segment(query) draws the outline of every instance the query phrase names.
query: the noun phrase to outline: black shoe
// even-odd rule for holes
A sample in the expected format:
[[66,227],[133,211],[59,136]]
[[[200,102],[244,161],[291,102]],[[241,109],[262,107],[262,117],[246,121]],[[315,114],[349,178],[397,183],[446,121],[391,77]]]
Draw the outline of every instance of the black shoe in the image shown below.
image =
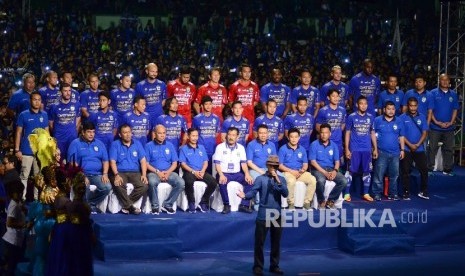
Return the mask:
[[130,214],[137,215],[139,215],[141,213],[141,209],[137,208],[133,206],[131,206],[128,210]]
[[168,214],[175,214],[176,212],[172,207],[168,207],[164,206],[166,207],[161,207],[161,210],[167,213]]
[[230,205],[224,205],[224,210],[223,208],[222,214],[229,214],[231,211]]
[[258,267],[254,267],[253,270],[253,274],[259,276],[263,275],[263,271],[262,268]]
[[253,213],[253,209],[249,208],[249,207],[244,205],[240,205],[238,209],[239,212],[242,212],[250,214]]
[[270,268],[270,273],[279,275],[283,275],[284,273],[285,272],[278,267],[274,267],[276,268]]

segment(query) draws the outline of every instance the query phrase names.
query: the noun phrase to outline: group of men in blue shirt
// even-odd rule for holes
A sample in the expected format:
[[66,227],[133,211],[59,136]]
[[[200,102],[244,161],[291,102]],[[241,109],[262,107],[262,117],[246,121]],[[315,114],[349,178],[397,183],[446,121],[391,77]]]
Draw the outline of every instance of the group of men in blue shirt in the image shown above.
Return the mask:
[[[423,143],[413,150],[408,143],[393,145],[399,140],[385,139],[386,135],[376,131],[373,125],[377,113],[387,120],[386,108],[394,103],[394,115],[399,117],[408,114],[410,99],[417,99],[417,113],[404,119],[405,123],[416,116],[425,116],[419,119],[429,129],[430,149],[428,156],[427,169],[432,171],[438,142],[443,142],[444,174],[452,174],[453,135],[454,123],[458,106],[456,93],[449,89],[449,78],[445,75],[441,76],[439,88],[429,92],[425,90],[426,81],[420,76],[415,79],[415,88],[404,93],[396,88],[397,80],[395,76],[390,76],[387,83],[387,90],[380,93],[381,82],[373,73],[373,62],[365,59],[362,72],[355,75],[347,86],[341,80],[341,68],[335,65],[331,71],[332,79],[319,90],[311,85],[311,74],[307,69],[301,72],[301,85],[292,90],[281,82],[282,74],[280,69],[274,68],[271,73],[272,81],[261,89],[260,101],[266,113],[251,122],[242,116],[243,109],[240,101],[232,102],[232,116],[224,119],[211,111],[212,98],[208,95],[201,98],[201,113],[193,118],[192,126],[199,131],[199,143],[205,147],[210,172],[212,157],[219,140],[224,141],[228,128],[233,127],[239,128],[239,143],[245,146],[249,140],[249,129],[253,130],[253,137],[258,137],[258,126],[267,125],[268,137],[276,149],[289,145],[289,131],[294,128],[299,129],[299,144],[309,156],[310,143],[314,138],[313,129],[320,133],[321,124],[329,124],[331,131],[331,140],[337,147],[337,156],[341,162],[349,159],[345,199],[350,200],[351,173],[363,173],[364,191],[363,195],[366,200],[373,200],[367,191],[371,181],[372,157],[384,159],[383,152],[394,154],[389,148],[415,152],[424,151]],[[8,106],[19,117],[15,146],[15,153],[23,160],[22,180],[26,181],[35,160],[24,144],[33,127],[48,128],[56,139],[63,157],[67,157],[69,145],[78,135],[81,117],[94,125],[96,138],[102,141],[106,149],[110,149],[119,127],[126,124],[131,128],[132,138],[145,145],[147,141],[152,141],[156,135],[152,130],[158,125],[164,125],[167,139],[176,149],[187,141],[188,126],[184,117],[177,114],[178,106],[176,97],[166,98],[166,84],[157,79],[158,67],[151,63],[146,66],[147,79],[137,84],[135,91],[131,89],[131,75],[121,74],[119,87],[110,93],[98,90],[98,75],[90,75],[88,79],[90,88],[79,95],[71,86],[72,76],[68,71],[61,75],[61,85],[57,86],[58,75],[50,70],[45,76],[46,85],[39,90],[43,102],[37,112],[26,101],[34,87],[35,76],[28,74],[24,75],[24,88],[14,94]],[[401,135],[399,127],[396,131],[400,137],[425,140],[422,124],[420,133],[412,133],[416,128],[403,128],[406,132]],[[42,115],[42,123],[24,123],[23,111],[35,112]],[[360,115],[359,98],[366,101],[366,110]],[[352,106],[356,112],[347,117],[346,106]],[[384,121],[378,119],[377,125],[383,125]],[[290,184],[291,200],[294,195]],[[307,180],[308,184],[315,180]]]

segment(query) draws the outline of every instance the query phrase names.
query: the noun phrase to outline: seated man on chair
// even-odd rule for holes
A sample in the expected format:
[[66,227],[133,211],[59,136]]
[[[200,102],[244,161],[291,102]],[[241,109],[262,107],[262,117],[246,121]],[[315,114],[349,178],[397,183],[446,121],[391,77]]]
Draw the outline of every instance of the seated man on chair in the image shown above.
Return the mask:
[[181,164],[181,168],[183,169],[183,178],[185,182],[185,192],[188,200],[189,212],[194,214],[196,210],[194,192],[194,181],[203,181],[207,186],[199,205],[198,209],[203,213],[208,211],[208,205],[210,197],[215,190],[218,184],[214,177],[206,171],[208,167],[208,156],[204,146],[198,144],[199,136],[199,131],[193,127],[187,130],[188,143],[180,148],[180,153],[179,160]]
[[[244,191],[246,193],[251,190],[253,182],[248,169],[246,161],[246,153],[244,147],[238,143],[239,133],[239,129],[235,127],[229,127],[227,131],[226,141],[217,146],[214,154],[213,159],[217,173],[217,179],[220,185],[220,192],[224,205],[223,214],[228,214],[231,210],[230,208],[227,187],[231,181],[235,181],[243,185]],[[239,211],[248,213],[252,213],[253,211],[250,207],[250,200],[243,199],[239,207]]]
[[[309,151],[309,159],[312,166],[312,173],[316,179],[316,193],[320,209],[322,208],[335,209],[335,203],[341,194],[342,191],[347,184],[346,178],[338,171],[340,165],[338,148],[340,147],[337,144],[330,140],[331,132],[330,124],[324,123],[320,127],[320,134],[319,139],[311,143]],[[325,185],[327,180],[336,182],[336,184],[329,194],[327,202],[324,196]]]
[[[178,165],[178,158],[177,151],[172,143],[166,140],[166,128],[160,124],[154,127],[154,140],[146,144],[145,149],[147,156],[148,163],[147,166],[149,172],[148,176],[149,190],[148,194],[151,202],[152,214],[159,214],[159,208],[161,204],[161,210],[169,214],[175,214],[173,207],[179,195],[184,188],[185,182],[175,171]],[[161,182],[165,182],[172,186],[172,189],[168,197],[164,202],[159,203],[157,190],[158,186]]]
[[[134,203],[142,197],[147,192],[148,182],[146,174],[147,170],[147,165],[145,151],[139,141],[132,139],[132,131],[129,125],[124,124],[119,127],[119,134],[120,138],[112,143],[110,150],[110,165],[113,175],[112,179],[110,179],[113,184],[113,190],[122,206],[121,212],[125,214],[135,214],[137,215],[141,213],[141,209],[134,206]],[[134,187],[134,189],[130,195],[127,195],[126,184],[131,183]]]
[[[299,144],[300,132],[298,128],[291,128],[288,133],[289,140],[288,144],[282,146],[279,150],[278,156],[280,161],[279,170],[284,171],[284,176],[288,185],[289,194],[288,199],[289,209],[294,209],[295,187],[297,181],[301,181],[307,186],[304,201],[304,208],[308,209],[312,208],[310,204],[313,198],[315,192],[316,180],[314,176],[309,172],[307,171],[308,167],[308,161],[306,149]],[[302,208],[302,205],[297,208]]]
[[[86,177],[87,193],[86,199],[90,206],[93,214],[102,212],[96,206],[104,200],[111,190],[111,185],[108,176],[109,167],[108,152],[103,142],[95,138],[95,125],[89,121],[85,121],[82,126],[81,136],[72,141],[68,150],[68,155],[66,159],[70,162],[80,166],[83,170]],[[96,185],[96,189],[92,194],[89,190],[90,185]]]

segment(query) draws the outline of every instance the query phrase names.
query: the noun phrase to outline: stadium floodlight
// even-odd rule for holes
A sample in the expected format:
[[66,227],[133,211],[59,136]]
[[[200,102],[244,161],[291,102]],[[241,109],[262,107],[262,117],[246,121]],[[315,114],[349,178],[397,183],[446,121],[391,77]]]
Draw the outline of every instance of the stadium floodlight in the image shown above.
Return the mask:
[[45,70],[47,71],[50,70],[50,66],[45,66]]
[[344,61],[344,63],[349,64],[347,63],[351,63],[350,62],[349,58],[345,58]]

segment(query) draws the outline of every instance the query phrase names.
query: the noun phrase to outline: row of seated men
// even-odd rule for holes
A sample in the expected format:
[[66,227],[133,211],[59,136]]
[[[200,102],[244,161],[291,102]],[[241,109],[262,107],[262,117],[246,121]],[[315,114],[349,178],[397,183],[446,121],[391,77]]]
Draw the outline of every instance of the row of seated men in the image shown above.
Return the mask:
[[[38,106],[40,106],[40,95],[37,93],[31,93],[31,110],[25,112],[25,114],[21,114],[19,118],[18,117],[17,137],[28,138],[23,134],[29,131],[22,129],[26,127],[30,130],[35,127],[41,127],[36,124],[25,123],[30,121],[27,115],[32,116],[36,115],[45,116],[45,114],[38,112]],[[367,151],[370,152],[371,147],[376,148],[376,144],[371,146],[371,139],[370,137],[373,131],[373,117],[371,116],[365,121],[366,125],[353,124],[353,117],[352,122],[353,127],[358,128],[357,131],[350,131],[349,139],[347,144],[351,144],[350,141],[358,141],[358,139],[355,135],[355,139],[352,138],[351,134],[360,136],[360,135],[368,137],[368,142],[370,145]],[[337,144],[338,151],[335,158],[339,160],[342,155],[343,150],[342,149],[342,143],[337,143],[342,140],[342,134],[339,133],[339,139],[334,139],[337,133],[337,129],[333,129],[330,133],[331,137],[331,141]],[[303,139],[301,133],[302,128],[296,127],[299,131],[299,146],[303,146],[302,147],[306,153],[310,149],[310,145],[309,138]],[[369,157],[359,158],[357,166],[359,166],[354,170],[350,169],[350,172],[358,172],[360,165],[365,168],[365,167],[369,167],[368,164],[371,163],[371,152]],[[233,104],[233,117],[226,120],[223,124],[223,130],[226,123],[226,121],[233,121],[234,117],[236,111],[240,118],[241,112],[241,102],[237,102]],[[362,104],[357,105],[361,107],[359,109],[355,114],[354,112],[355,116],[360,113],[364,116],[366,115],[366,100],[362,97],[358,97]],[[176,117],[176,99],[172,98],[170,102],[167,102],[168,110],[169,115],[171,111]],[[202,99],[202,105],[207,112],[208,110],[208,103],[211,103],[211,98],[207,96]],[[204,138],[203,143],[204,141],[205,148],[209,148],[211,147],[211,144],[216,147],[216,143],[213,138],[213,142],[208,146],[205,142],[205,137],[202,137],[202,128],[198,126],[196,129],[198,129],[200,133],[200,139]],[[298,99],[298,106],[302,106],[303,113],[305,113],[306,108],[306,99],[303,97]],[[177,145],[181,144],[180,139],[182,131],[179,129],[179,134],[175,133],[170,133],[175,135],[176,141],[172,144]],[[241,138],[245,140],[246,135],[245,131],[249,128],[246,127],[243,132],[238,128],[239,135],[238,142]],[[336,97],[329,97],[330,99],[335,98],[331,101],[337,101],[338,95],[337,91],[333,90],[334,91],[330,91],[329,95],[332,96],[334,95]],[[291,132],[290,129],[295,127],[293,126],[286,130],[286,135],[289,141],[288,145],[290,142],[290,136]],[[45,123],[44,127],[46,127],[46,118],[41,117],[36,121],[41,123]],[[267,104],[268,107],[274,107],[274,100],[269,100]],[[79,160],[75,156],[67,157],[68,161]],[[392,133],[400,137],[400,129],[409,129],[407,128],[401,128],[399,127],[397,132]],[[263,124],[258,124],[255,121],[256,132],[255,136],[258,136],[258,129],[257,125],[260,126]],[[223,131],[221,136],[222,140],[226,140],[227,133],[223,133]],[[102,102],[106,97],[103,92],[100,98],[101,98]],[[23,143],[20,138],[19,141],[20,146],[26,145],[26,143]],[[137,109],[138,102],[134,102],[134,108]],[[210,153],[207,149],[207,155],[209,158],[211,155],[211,150]],[[395,110],[394,108],[394,113],[389,115],[391,119],[394,116]],[[166,126],[165,129],[165,139],[168,141],[166,131]],[[138,132],[131,131],[131,135],[137,134]],[[360,130],[364,130],[366,133],[359,134]],[[364,195],[365,199],[370,198],[365,196],[369,193],[365,192]],[[318,123],[317,125],[320,132],[321,132],[321,123],[318,127]],[[389,139],[385,141],[396,141],[396,139],[392,140],[393,139]],[[296,174],[297,178],[299,178],[303,175]],[[61,148],[63,148],[63,143],[58,142],[58,145],[62,144]],[[351,146],[360,149],[357,145],[353,145]],[[351,151],[346,148],[346,157],[347,153]],[[213,137],[215,137],[217,132],[213,132]],[[62,150],[68,151],[68,147],[66,147]],[[33,112],[31,113],[35,109],[37,110],[37,114]],[[267,111],[274,109],[272,108],[267,108]],[[398,144],[397,146],[398,150],[401,150]],[[164,125],[161,121],[159,125]],[[423,136],[421,131],[419,136]],[[27,158],[25,154],[23,160]],[[391,104],[391,110],[394,104]],[[288,117],[293,119],[292,115]],[[417,116],[420,114],[413,113]],[[155,137],[155,135],[153,132],[152,136]],[[69,156],[69,154],[67,153],[64,155]],[[79,163],[83,160],[75,162]],[[147,142],[147,135],[145,135],[146,139]],[[184,136],[187,138],[189,135]],[[353,168],[352,163],[354,162],[351,162],[351,165]],[[161,116],[167,116],[166,114]],[[359,119],[355,119],[356,122]],[[348,132],[346,131],[346,137]],[[307,143],[307,146],[303,145]],[[399,145],[402,147],[405,145]],[[175,145],[174,148],[178,148]],[[210,161],[210,158],[206,159]],[[395,192],[391,193],[395,195]],[[370,181],[367,185],[369,186]],[[21,115],[26,115],[22,117]],[[91,122],[93,120],[88,120]],[[217,123],[219,124],[219,119]],[[394,147],[396,144],[394,142]],[[307,169],[305,167],[304,171]],[[334,175],[332,178],[336,177]],[[306,181],[309,183],[311,181]],[[310,202],[305,202],[308,204]],[[291,120],[290,120],[292,124],[292,119]],[[121,136],[121,133],[118,135]],[[68,136],[70,136],[69,134],[68,132]],[[310,156],[310,152],[308,155]],[[299,170],[301,169],[303,168],[299,168]],[[66,93],[62,94],[65,95]],[[23,166],[24,168],[24,161]],[[310,121],[310,119],[307,120]],[[365,171],[362,172],[365,173]],[[347,197],[347,191],[346,194]],[[178,119],[181,120],[183,119]],[[29,165],[30,167],[30,162]],[[307,166],[308,168],[308,163]],[[423,182],[422,185],[423,187]],[[350,199],[350,194],[349,197]]]

